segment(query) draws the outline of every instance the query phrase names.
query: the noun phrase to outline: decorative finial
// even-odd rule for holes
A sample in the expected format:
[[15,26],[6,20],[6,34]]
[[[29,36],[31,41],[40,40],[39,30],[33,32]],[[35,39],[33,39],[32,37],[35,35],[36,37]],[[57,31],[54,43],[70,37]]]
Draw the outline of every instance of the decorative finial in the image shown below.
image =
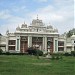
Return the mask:
[[38,13],[37,15],[37,21],[38,19]]
[[24,23],[25,25],[25,20]]
[[8,27],[6,33],[8,36],[9,31]]

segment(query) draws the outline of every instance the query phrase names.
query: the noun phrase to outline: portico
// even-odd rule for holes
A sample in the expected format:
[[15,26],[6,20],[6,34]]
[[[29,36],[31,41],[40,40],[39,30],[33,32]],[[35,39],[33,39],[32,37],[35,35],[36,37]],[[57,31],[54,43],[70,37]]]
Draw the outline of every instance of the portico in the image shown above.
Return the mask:
[[50,36],[44,35],[39,35],[35,34],[37,35],[27,35],[29,36],[25,35],[26,36],[22,35],[18,37],[17,36],[16,45],[16,51],[18,51],[24,53],[26,52],[29,47],[37,47],[38,49],[43,51],[44,53],[51,52],[51,53],[59,51],[58,50],[58,39],[54,37],[56,36],[53,37],[53,36],[48,37]]

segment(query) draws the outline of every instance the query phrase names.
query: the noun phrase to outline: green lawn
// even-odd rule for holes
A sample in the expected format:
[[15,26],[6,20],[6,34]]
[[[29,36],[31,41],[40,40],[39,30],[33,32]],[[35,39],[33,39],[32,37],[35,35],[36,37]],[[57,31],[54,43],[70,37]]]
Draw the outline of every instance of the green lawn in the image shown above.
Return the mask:
[[24,56],[20,55],[22,56],[16,55],[7,55],[9,56],[5,55],[0,55],[0,75],[75,75],[75,57],[63,57],[63,59],[57,60],[44,59],[40,58],[42,59],[37,59],[37,58],[33,56],[23,55]]

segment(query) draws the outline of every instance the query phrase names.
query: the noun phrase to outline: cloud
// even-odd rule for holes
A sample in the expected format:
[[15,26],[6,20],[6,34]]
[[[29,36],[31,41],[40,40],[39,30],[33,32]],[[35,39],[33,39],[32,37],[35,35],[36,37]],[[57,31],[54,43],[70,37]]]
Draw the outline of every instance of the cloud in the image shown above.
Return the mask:
[[2,34],[6,34],[5,33],[8,28],[10,32],[14,32],[16,28],[18,25],[19,24],[20,25],[24,22],[24,18],[23,18],[16,16],[12,15],[9,13],[7,12],[9,11],[5,11],[5,10],[1,12],[0,13],[0,19],[4,21],[5,22],[6,20],[6,23],[0,25],[0,31]]
[[10,12],[7,10],[2,10],[4,11],[0,11],[0,19],[7,19],[11,16],[8,14]]
[[[75,12],[75,0],[74,1],[74,14]],[[75,19],[74,21],[74,29],[75,27]],[[75,13],[74,15],[74,20],[75,18]]]
[[49,0],[35,0],[33,1],[42,2],[47,2]]
[[62,21],[64,19],[63,16],[56,11],[55,12],[55,8],[52,6],[50,5],[43,8],[40,8],[34,12],[30,13],[29,17],[30,16],[31,16],[33,20],[35,18],[37,14],[39,15],[39,19],[41,19],[45,21],[45,22],[49,22],[50,20],[53,21]]
[[16,12],[20,12],[25,10],[26,12],[26,6],[16,7],[18,6],[13,6],[13,7],[12,11]]
[[[31,16],[32,19],[36,18],[37,13],[39,15],[39,19],[42,19],[45,23],[49,23],[50,22],[53,26],[59,29],[59,31],[61,33],[65,32],[65,31],[67,31],[73,28],[74,27],[74,5],[72,4],[73,3],[73,0],[60,0],[60,1],[59,0],[55,0],[54,4],[55,4],[55,6],[54,5],[49,5],[42,8],[38,8],[37,10],[31,13],[31,12],[29,16]],[[57,3],[55,3],[57,1]],[[58,1],[60,2],[58,3]],[[67,4],[68,3],[68,4]],[[47,24],[46,24],[47,25]],[[63,29],[62,29],[63,28]]]
[[[27,7],[23,5],[19,7],[17,6],[12,6],[14,7],[10,10],[7,9],[5,10],[0,11],[0,20],[3,20],[5,24],[1,24],[0,27],[0,32],[4,34],[8,28],[10,31],[10,32],[14,32],[16,27],[19,25],[17,24],[21,25],[25,20],[28,25],[33,19],[36,19],[37,14],[39,15],[39,19],[42,19],[46,26],[49,24],[47,23],[51,23],[52,26],[58,29],[59,29],[59,33],[62,33],[69,30],[70,28],[71,30],[74,26],[74,15],[75,17],[74,12],[74,7],[73,0],[53,0],[52,3],[53,4],[49,4],[45,6],[42,6],[40,9],[40,7],[33,11],[25,12],[27,9]],[[42,2],[46,2],[49,0],[34,0],[37,1]],[[14,12],[11,13],[11,10],[14,11]],[[13,13],[15,12],[16,12],[15,16]],[[18,14],[19,12],[20,16],[16,14]],[[24,17],[19,17],[22,16]]]

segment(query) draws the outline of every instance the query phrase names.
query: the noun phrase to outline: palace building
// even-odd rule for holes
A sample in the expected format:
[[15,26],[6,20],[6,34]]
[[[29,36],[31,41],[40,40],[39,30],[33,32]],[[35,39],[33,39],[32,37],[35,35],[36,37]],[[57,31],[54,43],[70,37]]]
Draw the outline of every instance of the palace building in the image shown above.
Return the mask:
[[66,34],[60,35],[59,36],[58,30],[54,28],[49,24],[50,25],[46,25],[41,21],[43,20],[38,19],[38,16],[37,19],[32,20],[32,23],[29,25],[25,24],[25,23],[21,25],[21,27],[18,26],[16,29],[17,30],[13,33],[10,33],[8,29],[6,32],[6,36],[4,36],[0,35],[0,48],[5,52],[9,52],[7,51],[12,52],[18,53],[22,52],[20,53],[25,53],[29,47],[37,47],[38,49],[43,51],[43,53],[52,52],[52,53],[61,52],[70,52],[75,50],[75,36],[74,34],[69,38],[66,37]]

